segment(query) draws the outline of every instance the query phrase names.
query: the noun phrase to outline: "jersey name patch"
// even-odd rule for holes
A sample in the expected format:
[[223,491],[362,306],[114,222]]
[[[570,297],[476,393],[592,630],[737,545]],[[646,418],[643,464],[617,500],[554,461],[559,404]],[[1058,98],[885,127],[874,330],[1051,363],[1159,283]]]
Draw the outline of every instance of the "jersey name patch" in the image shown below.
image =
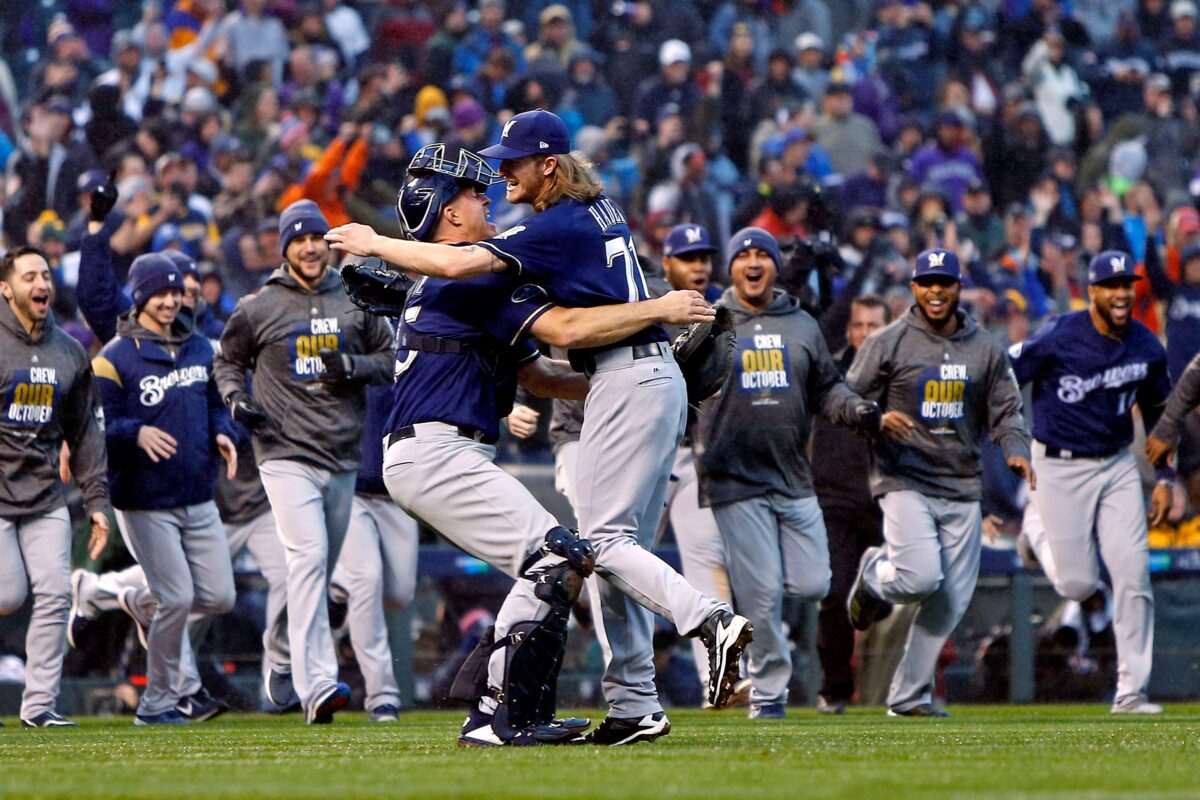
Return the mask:
[[139,400],[143,406],[152,407],[162,402],[168,390],[178,387],[186,387],[199,383],[207,383],[209,379],[209,368],[200,364],[174,370],[163,376],[147,376],[140,381],[138,387],[140,391]]
[[1148,364],[1144,362],[1135,362],[1110,368],[1086,378],[1070,375],[1060,377],[1057,396],[1062,402],[1072,404],[1080,402],[1092,391],[1098,388],[1118,388],[1129,383],[1140,382],[1148,377]]

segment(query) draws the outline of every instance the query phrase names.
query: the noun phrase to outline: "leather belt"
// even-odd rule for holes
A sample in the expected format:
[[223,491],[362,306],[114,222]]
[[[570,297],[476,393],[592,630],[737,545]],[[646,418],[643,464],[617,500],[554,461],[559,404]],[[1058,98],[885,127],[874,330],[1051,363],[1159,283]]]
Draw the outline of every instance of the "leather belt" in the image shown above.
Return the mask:
[[417,334],[402,333],[399,337],[398,344],[398,349],[416,350],[432,353],[460,354],[472,350],[470,342],[443,337],[417,335]]
[[1124,448],[1119,448],[1101,452],[1084,452],[1074,451],[1048,446],[1044,446],[1044,456],[1050,458],[1067,460],[1090,459],[1095,459],[1099,460],[1111,458],[1121,453]]
[[[460,425],[455,427],[458,435],[480,443],[489,444],[494,444],[496,439],[487,436],[484,431],[467,426]],[[385,439],[387,447],[391,447],[396,442],[415,437],[417,432],[414,425],[408,425],[399,428],[389,433]]]
[[663,353],[663,348],[670,345],[665,342],[652,342],[630,346],[622,346],[602,349],[597,353],[593,353],[581,359],[577,358],[570,358],[572,366],[576,371],[591,375],[596,372],[596,356],[610,351],[627,347],[631,350],[633,360],[655,357],[660,357]]

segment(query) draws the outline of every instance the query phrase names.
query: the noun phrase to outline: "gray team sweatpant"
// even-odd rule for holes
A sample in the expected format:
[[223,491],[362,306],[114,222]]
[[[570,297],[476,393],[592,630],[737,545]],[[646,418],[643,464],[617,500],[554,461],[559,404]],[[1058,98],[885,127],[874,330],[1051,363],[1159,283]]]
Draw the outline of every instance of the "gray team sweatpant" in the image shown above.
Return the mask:
[[287,568],[287,614],[293,686],[306,712],[310,711],[310,701],[338,683],[338,665],[328,618],[327,592],[329,574],[338,557],[348,524],[356,477],[354,471],[334,472],[295,460],[275,459],[259,463],[259,470],[285,552]]
[[1145,701],[1151,673],[1154,626],[1154,600],[1150,581],[1148,535],[1144,494],[1134,455],[1128,449],[1108,459],[1066,459],[1046,457],[1043,443],[1033,442],[1033,464],[1038,477],[1038,490],[1031,495],[1044,529],[1044,537],[1030,536],[1044,569],[1059,595],[1080,602],[1094,594],[1101,583],[1097,549],[1108,569],[1113,587],[1113,621],[1118,663],[1115,703],[1137,698]]
[[790,645],[782,623],[782,604],[785,593],[812,602],[820,601],[829,590],[831,575],[827,538],[822,512],[816,497],[792,498],[776,493],[714,507],[713,512],[725,542],[731,585],[737,612],[750,619],[754,627],[754,639],[747,649],[747,672],[752,682],[751,703],[755,706],[787,702],[792,669]]
[[26,636],[25,685],[20,712],[21,719],[30,719],[44,712],[55,710],[66,647],[66,629],[70,607],[70,564],[71,530],[68,512],[65,506],[41,515],[17,520],[0,518],[0,615],[13,613],[22,606],[29,590],[33,591],[34,605]]
[[[534,595],[533,582],[520,578],[522,563],[541,546],[547,532],[559,524],[556,518],[541,506],[522,483],[494,463],[495,447],[458,435],[457,426],[436,422],[414,424],[415,436],[395,442],[384,452],[383,479],[393,499],[409,514],[429,526],[463,550],[517,580],[497,614],[494,630],[496,642],[502,640],[519,621],[539,621],[548,615],[550,607]],[[489,661],[488,679],[491,687],[504,687],[505,648],[494,651]],[[482,699],[483,710],[493,712],[496,703],[489,698]],[[542,560],[547,564],[562,561],[557,557]]]
[[[269,510],[244,522],[226,523],[225,528],[231,561],[244,549],[248,549],[255,564],[268,584],[263,640],[264,654],[262,669],[265,682],[270,669],[290,674],[290,655],[287,627],[287,575],[283,547],[276,531],[274,518]],[[88,577],[81,584],[80,606],[88,618],[97,612],[112,611],[119,609],[117,598],[124,588],[140,590],[134,601],[139,608],[149,602],[140,593],[150,591],[140,564],[125,569]],[[180,698],[189,697],[202,687],[191,643],[192,638],[202,638],[207,624],[203,615],[191,614],[188,619],[189,635],[182,638],[178,691]]]
[[672,621],[681,635],[693,635],[709,616],[727,605],[696,590],[678,573],[647,549],[652,546],[663,510],[667,484],[686,421],[686,387],[669,347],[664,344],[659,356],[634,359],[631,347],[616,347],[596,357],[596,372],[591,374],[578,453],[575,493],[581,535],[589,539],[597,553],[596,578],[587,582],[593,605],[602,612],[593,616],[606,664],[602,684],[610,715],[621,718],[640,717],[662,710],[653,681],[653,611]]
[[180,657],[189,613],[220,614],[232,609],[236,598],[228,545],[215,503],[209,502],[172,509],[143,511],[118,510],[116,514],[127,546],[144,570],[150,592],[137,592],[133,612],[143,624],[149,623],[147,663],[147,687],[139,703],[138,714],[145,716],[159,714],[175,708],[180,699]]
[[387,496],[356,494],[353,499],[350,521],[341,553],[331,579],[330,595],[348,605],[347,618],[351,641],[365,683],[367,711],[386,704],[399,705],[399,695],[384,609],[406,607],[415,595],[418,552],[418,526]]
[[900,712],[931,702],[937,657],[969,605],[978,577],[982,539],[980,503],[955,501],[906,490],[886,493],[878,500],[884,515],[884,548],[864,565],[863,579],[872,594],[896,604],[920,604],[888,693],[888,708]]
[[[666,500],[667,513],[680,556],[682,574],[689,583],[702,593],[728,603],[732,602],[729,574],[726,566],[725,545],[712,510],[699,505],[699,485],[694,460],[694,453],[691,447],[679,446],[668,485]],[[701,685],[707,688],[708,676],[708,656],[706,646],[698,636],[690,640],[693,656]],[[665,530],[665,525],[660,525],[660,530]]]

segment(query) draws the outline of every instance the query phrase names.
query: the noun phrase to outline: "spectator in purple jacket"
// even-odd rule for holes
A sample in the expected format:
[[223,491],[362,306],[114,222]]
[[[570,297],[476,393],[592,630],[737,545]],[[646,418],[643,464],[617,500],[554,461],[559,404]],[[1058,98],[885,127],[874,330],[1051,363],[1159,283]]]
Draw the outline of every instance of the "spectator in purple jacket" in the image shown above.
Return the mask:
[[950,201],[955,213],[961,211],[963,195],[968,185],[974,180],[982,177],[981,165],[978,156],[964,145],[965,127],[961,118],[955,112],[950,111],[939,114],[936,124],[936,141],[919,149],[913,157],[909,172],[919,184],[931,186],[943,192]]

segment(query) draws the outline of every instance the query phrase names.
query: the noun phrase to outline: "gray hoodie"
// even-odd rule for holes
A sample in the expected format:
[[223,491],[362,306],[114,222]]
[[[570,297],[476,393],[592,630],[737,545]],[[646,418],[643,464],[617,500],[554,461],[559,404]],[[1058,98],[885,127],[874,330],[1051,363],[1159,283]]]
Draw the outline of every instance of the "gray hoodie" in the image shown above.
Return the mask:
[[805,454],[811,429],[811,416],[818,412],[833,421],[849,425],[854,421],[853,407],[860,399],[844,383],[815,319],[802,310],[798,300],[778,289],[769,307],[758,313],[739,302],[730,288],[718,302],[731,311],[737,335],[733,369],[721,392],[700,406],[699,441],[695,443],[702,504],[717,506],[772,493],[798,498],[814,496],[811,468]]
[[1152,430],[1151,435],[1173,446],[1178,445],[1183,432],[1187,416],[1200,402],[1200,352],[1192,358],[1179,378],[1168,399],[1160,419]]
[[[315,291],[305,290],[283,266],[274,271],[260,292],[242,299],[226,326],[214,367],[219,391],[229,406],[247,391],[246,370],[252,370],[254,399],[277,427],[261,430],[253,436],[257,463],[275,459],[296,459],[334,472],[356,470],[360,463],[360,443],[366,411],[364,386],[391,381],[394,339],[388,322],[355,307],[343,290],[338,274],[331,269]],[[340,385],[323,381],[319,350],[329,348],[351,355],[354,380]]]
[[871,480],[872,495],[877,498],[890,491],[913,490],[926,495],[960,501],[981,500],[981,440],[986,431],[1007,457],[1030,457],[1030,440],[1022,419],[1020,391],[1003,346],[966,314],[958,311],[960,324],[954,333],[945,336],[931,329],[915,306],[893,323],[868,337],[849,370],[847,381],[852,389],[879,403],[884,413],[900,410],[916,422],[913,438],[897,443],[881,435],[876,442]]
[[59,454],[64,440],[70,446],[70,469],[81,491],[87,513],[106,512],[109,498],[106,476],[107,463],[101,409],[88,356],[80,344],[56,326],[51,313],[40,336],[35,342],[19,321],[8,302],[0,301],[0,395],[3,399],[3,415],[0,419],[0,517],[8,519],[41,515],[66,505],[66,495],[59,476]]

